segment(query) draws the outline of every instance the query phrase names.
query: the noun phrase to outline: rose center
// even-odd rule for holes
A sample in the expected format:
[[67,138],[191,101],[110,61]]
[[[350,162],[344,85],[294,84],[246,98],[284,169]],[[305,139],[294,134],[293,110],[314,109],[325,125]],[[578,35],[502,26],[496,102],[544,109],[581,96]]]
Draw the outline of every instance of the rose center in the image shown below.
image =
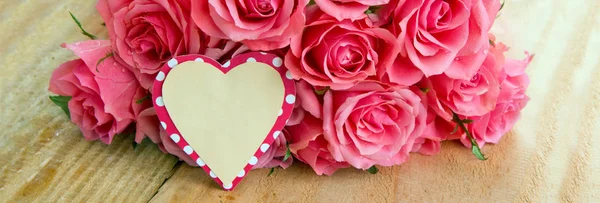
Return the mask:
[[469,81],[465,81],[461,84],[460,88],[463,89],[475,87],[479,84],[481,79],[480,72],[477,72]]
[[438,27],[446,26],[450,21],[452,17],[452,13],[450,7],[450,6],[446,1],[442,2],[441,7],[438,13],[437,22],[438,23],[436,23]]
[[275,12],[275,9],[271,0],[247,0],[246,2],[247,8],[247,16],[245,17],[254,18],[260,18],[272,16]]
[[337,56],[340,67],[347,71],[353,72],[359,70],[362,65],[361,64],[363,61],[363,56],[358,48],[354,46],[348,45],[347,45],[340,47],[338,50]]
[[268,12],[272,11],[273,8],[272,8],[270,0],[259,0],[257,3],[257,9],[262,12]]

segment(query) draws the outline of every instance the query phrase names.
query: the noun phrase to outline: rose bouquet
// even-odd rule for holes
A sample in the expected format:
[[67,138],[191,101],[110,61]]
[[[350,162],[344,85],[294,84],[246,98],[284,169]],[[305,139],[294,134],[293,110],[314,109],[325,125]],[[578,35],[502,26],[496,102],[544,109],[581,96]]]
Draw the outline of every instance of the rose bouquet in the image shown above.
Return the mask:
[[225,1],[143,0],[99,0],[96,7],[105,23],[110,38],[102,40],[84,30],[80,22],[71,15],[83,33],[92,40],[62,45],[80,58],[62,64],[52,74],[48,90],[58,95],[49,98],[66,112],[72,122],[78,126],[87,140],[99,140],[109,145],[115,136],[135,135],[135,142],[140,143],[147,138],[157,145],[163,152],[173,154],[194,167],[198,165],[167,136],[153,107],[149,90],[162,65],[174,57],[189,54],[201,54],[222,62],[242,53],[253,51],[269,52],[280,56],[296,81],[297,97],[293,113],[282,133],[271,147],[259,159],[254,168],[288,167],[294,159],[310,165],[318,175],[330,175],[340,168],[352,167],[375,172],[375,165],[386,166],[399,165],[408,160],[411,153],[433,155],[439,152],[441,141],[458,140],[479,159],[486,159],[479,149],[488,143],[497,144],[503,135],[511,130],[529,99],[525,93],[529,83],[525,69],[532,59],[532,54],[521,60],[505,58],[507,46],[495,40],[489,31],[503,4],[498,0],[346,0],[229,0]]

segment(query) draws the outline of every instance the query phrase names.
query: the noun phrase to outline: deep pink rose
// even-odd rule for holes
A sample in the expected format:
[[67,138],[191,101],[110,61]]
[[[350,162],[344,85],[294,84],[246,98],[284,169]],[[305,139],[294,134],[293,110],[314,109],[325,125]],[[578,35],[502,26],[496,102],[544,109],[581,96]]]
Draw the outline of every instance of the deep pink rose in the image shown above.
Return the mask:
[[[524,60],[519,60],[507,59],[503,67],[503,72],[507,75],[501,85],[501,89],[499,98],[495,107],[491,112],[483,116],[477,117],[471,117],[468,119],[475,120],[468,127],[480,146],[486,143],[491,143],[496,144],[500,141],[501,137],[507,133],[513,128],[520,116],[521,110],[525,107],[529,100],[529,98],[525,93],[530,82],[525,70],[534,56],[528,54]],[[468,139],[463,135],[461,140],[465,146],[470,147],[471,145]]]
[[277,139],[272,143],[270,148],[259,158],[257,164],[253,167],[254,169],[259,168],[268,168],[281,167],[284,169],[288,168],[293,162],[293,157],[289,157],[284,161],[285,156],[287,151],[287,140],[288,134],[286,130],[283,130],[281,135],[277,137]]
[[[487,57],[479,70],[469,80],[453,79],[444,74],[430,77],[429,80],[432,84],[433,90],[437,95],[437,97],[441,103],[455,113],[462,116],[482,116],[488,113],[494,109],[500,92],[500,85],[502,65],[497,62],[493,53],[487,53]],[[439,115],[448,118],[442,114]]]
[[241,42],[248,46],[251,50],[271,50],[281,48],[290,44],[290,37],[302,31],[305,22],[304,9],[309,0],[226,0],[222,1],[212,0],[203,0],[201,1],[192,1],[192,11],[191,16],[199,28],[210,36],[222,39],[230,39],[236,42]]
[[207,38],[192,21],[190,14],[191,3],[187,0],[99,0],[96,7],[106,24],[112,44],[114,53],[120,57],[125,63],[132,67],[132,71],[146,89],[150,87],[156,74],[163,63],[178,55],[200,53],[206,48]]
[[307,14],[310,18],[306,27],[302,33],[293,37],[290,45],[290,49],[285,58],[285,64],[295,79],[302,79],[314,86],[329,86],[333,89],[343,89],[351,87],[371,76],[375,76],[378,70],[386,70],[394,62],[398,49],[397,43],[393,35],[385,29],[374,27],[371,21],[367,18],[355,21],[345,20],[341,22],[314,7],[310,7]]
[[92,40],[63,45],[81,58],[64,63],[54,71],[50,80],[49,90],[59,95],[72,97],[68,104],[71,119],[81,130],[85,138],[89,140],[99,139],[109,145],[116,134],[120,133],[134,121],[136,112],[142,107],[135,102],[144,96],[145,91],[139,84],[132,73],[128,71],[126,67],[117,62],[113,56],[100,61],[110,50],[110,43],[106,40]]
[[329,148],[336,161],[346,161],[356,168],[367,169],[376,164],[384,166],[399,165],[407,160],[415,142],[422,134],[426,126],[427,112],[419,96],[408,89],[388,90],[375,83],[363,83],[344,91],[329,91],[324,95],[323,112],[325,138],[330,143]]
[[341,21],[345,19],[355,20],[363,18],[365,15],[365,11],[369,9],[370,6],[377,6],[386,4],[391,0],[315,0],[316,5],[322,10],[326,13],[334,17],[338,20]]
[[459,79],[467,79],[473,76],[486,56],[484,52],[488,46],[488,33],[494,21],[500,6],[500,1],[496,0],[393,0],[379,12],[383,20],[389,22],[388,29],[404,43],[400,54],[405,57],[409,57],[413,64],[427,76],[436,75],[446,73],[449,77]]

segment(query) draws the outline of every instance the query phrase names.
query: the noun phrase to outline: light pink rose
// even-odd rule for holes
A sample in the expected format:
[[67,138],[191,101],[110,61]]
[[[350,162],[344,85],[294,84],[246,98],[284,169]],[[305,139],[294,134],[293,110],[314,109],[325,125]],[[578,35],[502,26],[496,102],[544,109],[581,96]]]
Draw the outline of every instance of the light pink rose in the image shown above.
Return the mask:
[[113,137],[128,127],[135,120],[135,113],[142,107],[135,102],[144,97],[145,90],[139,85],[132,73],[128,71],[126,67],[117,62],[113,56],[100,61],[110,50],[110,43],[105,40],[91,40],[77,43],[62,45],[81,58],[64,63],[54,71],[50,80],[49,90],[59,95],[72,97],[68,104],[71,119],[81,130],[85,138],[89,140],[95,140],[99,139],[106,144],[110,144]]
[[323,112],[325,138],[330,143],[329,148],[336,161],[346,161],[356,168],[367,169],[374,165],[390,166],[401,164],[407,160],[415,142],[422,134],[426,127],[427,111],[418,95],[408,89],[388,90],[375,83],[363,83],[344,91],[329,91],[324,95]]
[[494,21],[500,6],[500,1],[494,0],[455,0],[451,1],[441,0],[392,0],[389,4],[383,7],[379,13],[384,21],[390,22],[387,28],[404,43],[400,54],[405,57],[409,57],[413,64],[427,76],[438,75],[444,73],[453,79],[467,79],[473,76],[486,56],[484,52],[488,46],[488,33]]
[[270,148],[261,156],[259,158],[257,164],[252,169],[261,168],[273,168],[278,166],[284,169],[288,168],[293,162],[293,157],[289,157],[284,161],[285,156],[287,151],[287,140],[288,134],[286,130],[283,130],[281,135],[277,137],[277,139],[272,143]]
[[293,37],[290,45],[290,49],[285,58],[285,64],[295,79],[302,79],[314,86],[329,86],[333,89],[343,89],[348,88],[372,76],[376,76],[378,70],[385,70],[392,65],[398,51],[396,41],[393,35],[385,29],[374,27],[371,21],[367,18],[355,21],[345,20],[341,22],[314,7],[310,7],[307,12],[310,18],[304,32]]
[[[488,113],[494,109],[500,92],[500,85],[502,65],[497,62],[493,53],[487,53],[487,57],[481,67],[472,78],[467,80],[457,79],[453,79],[444,74],[430,77],[429,80],[432,84],[433,91],[437,94],[438,101],[453,112],[461,116],[482,116]],[[441,114],[439,116],[445,116]]]
[[315,0],[316,5],[322,10],[326,13],[334,17],[339,21],[341,21],[345,19],[356,20],[363,18],[365,15],[365,11],[369,9],[370,6],[377,6],[387,4],[390,0]]
[[289,45],[290,37],[302,31],[305,21],[304,10],[309,0],[227,0],[223,1],[209,0],[192,1],[192,11],[191,15],[198,27],[204,32],[213,37],[224,39],[230,39],[236,42],[241,42],[248,46],[251,50],[271,50],[281,48]]
[[[501,89],[497,104],[491,112],[483,116],[477,117],[471,117],[468,119],[475,120],[468,127],[477,141],[480,147],[487,143],[497,144],[503,136],[513,128],[520,116],[521,110],[525,107],[529,100],[529,98],[525,93],[530,82],[529,78],[525,72],[525,69],[534,57],[527,53],[527,57],[522,60],[507,59],[502,71],[507,75],[501,85]],[[463,134],[461,140],[465,146],[470,147],[471,145],[467,137]]]
[[106,24],[112,44],[114,53],[120,57],[125,63],[132,67],[132,71],[146,89],[150,87],[156,74],[163,63],[178,55],[200,53],[206,48],[207,38],[192,21],[190,14],[191,5],[190,1],[184,0],[99,0],[96,7]]

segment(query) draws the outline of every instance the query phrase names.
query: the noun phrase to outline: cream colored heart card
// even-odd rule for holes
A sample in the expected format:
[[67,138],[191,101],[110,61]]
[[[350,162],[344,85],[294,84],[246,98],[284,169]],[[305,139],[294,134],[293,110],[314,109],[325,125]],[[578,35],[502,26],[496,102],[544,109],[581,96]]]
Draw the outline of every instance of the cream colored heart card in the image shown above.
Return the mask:
[[157,76],[153,89],[153,102],[162,126],[175,143],[194,160],[220,185],[226,190],[232,190],[257,163],[260,156],[266,151],[281,132],[291,114],[296,99],[294,82],[290,74],[284,66],[281,58],[271,54],[254,52],[237,56],[222,65],[210,58],[199,55],[188,55],[176,57],[165,64]]

